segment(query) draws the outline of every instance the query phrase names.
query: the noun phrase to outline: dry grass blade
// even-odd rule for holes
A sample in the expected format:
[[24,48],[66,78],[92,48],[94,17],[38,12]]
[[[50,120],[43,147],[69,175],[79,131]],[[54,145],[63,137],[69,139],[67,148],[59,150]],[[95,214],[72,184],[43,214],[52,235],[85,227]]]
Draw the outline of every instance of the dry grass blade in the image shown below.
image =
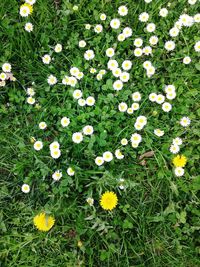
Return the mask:
[[143,158],[147,158],[155,156],[154,155],[154,151],[150,151],[146,152],[139,157],[139,160],[142,160]]

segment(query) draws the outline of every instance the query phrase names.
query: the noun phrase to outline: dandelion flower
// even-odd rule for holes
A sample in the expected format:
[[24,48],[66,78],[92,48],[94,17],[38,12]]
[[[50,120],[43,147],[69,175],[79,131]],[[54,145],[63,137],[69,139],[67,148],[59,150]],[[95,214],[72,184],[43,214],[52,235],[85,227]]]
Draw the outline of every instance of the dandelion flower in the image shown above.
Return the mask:
[[54,217],[50,216],[43,212],[44,213],[41,213],[35,216],[33,220],[34,224],[38,230],[42,231],[46,231],[45,232],[50,230],[53,226],[55,222],[55,221]]
[[172,161],[175,167],[185,167],[185,166],[187,162],[187,158],[183,155],[178,155],[172,159],[174,160]]
[[101,197],[100,202],[101,207],[105,210],[113,210],[116,206],[118,202],[118,200],[117,196],[114,192],[110,192],[109,191],[105,192]]

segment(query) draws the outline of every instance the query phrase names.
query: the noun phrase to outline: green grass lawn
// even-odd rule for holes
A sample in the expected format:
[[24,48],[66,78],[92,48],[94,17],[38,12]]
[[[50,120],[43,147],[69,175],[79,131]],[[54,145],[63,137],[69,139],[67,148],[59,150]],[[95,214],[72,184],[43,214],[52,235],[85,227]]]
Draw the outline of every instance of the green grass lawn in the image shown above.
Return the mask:
[[[192,5],[186,0],[169,1],[153,0],[148,4],[143,0],[114,0],[59,0],[57,6],[52,0],[37,0],[33,7],[33,13],[27,17],[20,16],[20,7],[25,1],[7,0],[0,0],[0,68],[5,63],[10,63],[15,81],[7,79],[5,86],[0,86],[0,138],[1,142],[0,165],[0,195],[1,199],[0,228],[1,233],[0,246],[0,267],[34,267],[38,266],[55,267],[91,266],[96,267],[200,267],[200,245],[199,241],[200,219],[199,199],[200,181],[200,100],[199,96],[200,84],[200,48],[194,47],[200,39],[199,15],[200,4],[198,0]],[[128,82],[124,82],[122,90],[114,90],[113,83],[118,79],[108,68],[107,64],[110,58],[105,54],[107,48],[113,48],[116,54],[111,58],[116,60],[120,69],[124,60],[130,60],[133,66],[127,71],[130,75]],[[181,138],[182,143],[179,154],[187,157],[183,176],[177,176],[172,161],[175,156],[170,150],[174,138]],[[166,95],[165,91],[166,85],[174,85],[176,93],[174,99],[164,99],[173,106],[169,113],[163,110],[162,105],[148,100],[151,93]],[[55,218],[55,224],[48,232],[39,231],[34,225],[33,217],[42,212]],[[169,31],[179,19],[183,13],[196,18],[192,26],[182,26],[177,37],[170,37]],[[107,190],[117,194],[118,202],[114,209],[104,210],[100,204],[101,197]],[[74,87],[62,83],[64,76],[72,76],[69,69],[73,67],[78,68],[84,75]],[[136,56],[134,40],[141,37],[143,43],[140,49],[151,45],[153,54]],[[72,135],[77,132],[81,132],[86,125],[91,125],[95,132],[91,135],[83,134],[83,141],[79,143],[72,142]],[[109,150],[114,158],[98,167],[94,159]],[[53,141],[59,142],[61,155],[57,160],[51,156],[49,146]],[[134,102],[139,103],[139,109],[129,112],[120,112],[118,105],[125,102],[129,109]],[[118,36],[126,26],[132,28],[132,35],[123,41],[118,41]],[[156,73],[148,77],[143,65],[144,61],[151,61]],[[138,129],[135,123],[138,116],[146,116],[147,124]],[[27,90],[30,86],[35,92],[35,104],[29,104]],[[133,147],[130,140],[133,133],[138,133],[143,139]],[[114,29],[109,25],[113,18],[118,18],[121,22],[119,29]],[[90,95],[96,100],[94,105],[80,106]],[[91,60],[86,60],[83,53],[92,49],[96,56]],[[168,51],[164,48],[166,41],[175,41],[175,49]],[[122,17],[118,12],[118,8],[126,4],[129,13]],[[75,90],[82,90],[83,102],[79,102],[73,95]],[[138,19],[141,12],[147,12],[149,16],[148,22],[142,22]],[[179,123],[182,117],[188,117],[191,122],[186,128]],[[63,173],[60,181],[55,181],[51,176],[58,170]],[[43,148],[38,151],[33,148],[36,140],[43,141]],[[70,118],[70,124],[66,127],[62,127],[61,120],[64,116]],[[51,86],[47,80],[50,74],[57,78],[57,83]],[[43,64],[42,57],[46,54],[51,56],[51,64]],[[148,23],[153,23],[157,26],[154,32],[147,31],[146,27]],[[133,92],[141,93],[141,101],[131,99]],[[158,36],[158,44],[150,45],[149,39],[153,36]],[[159,16],[160,8],[167,8],[168,12],[166,17]],[[25,194],[22,190],[23,183],[30,185],[30,192]],[[100,23],[103,27],[103,31],[97,34],[93,28]],[[31,22],[34,29],[30,32],[25,30],[26,22]],[[62,51],[57,54],[54,50],[56,44],[62,44]],[[119,160],[115,155],[118,148],[125,157]],[[164,135],[159,137],[154,132],[155,128],[164,131]],[[45,122],[48,127],[43,130],[39,128],[39,122]],[[184,64],[183,60],[188,55],[191,59],[191,64]],[[120,141],[125,137],[129,143],[123,146]],[[89,197],[95,201],[91,206],[86,202]],[[86,47],[78,47],[81,40],[86,42]],[[69,167],[73,168],[75,175],[69,175]],[[99,19],[102,13],[106,14],[106,20]],[[106,70],[105,74],[97,76],[101,70]],[[97,73],[91,73],[90,68],[95,68]],[[87,30],[85,24],[90,24],[91,28]]]

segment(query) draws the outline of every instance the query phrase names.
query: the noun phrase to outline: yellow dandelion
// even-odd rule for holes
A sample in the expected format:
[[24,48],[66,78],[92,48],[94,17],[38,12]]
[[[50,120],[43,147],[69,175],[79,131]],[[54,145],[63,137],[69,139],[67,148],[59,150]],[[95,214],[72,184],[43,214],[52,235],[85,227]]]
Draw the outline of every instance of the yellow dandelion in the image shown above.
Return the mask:
[[33,220],[34,224],[38,230],[43,231],[49,231],[53,226],[55,222],[55,221],[54,217],[48,215],[44,213],[39,213],[41,214],[36,215]]
[[117,204],[118,200],[117,196],[114,192],[110,192],[109,191],[105,192],[101,197],[100,202],[101,207],[105,210],[111,210],[115,208]]
[[184,167],[185,166],[187,162],[187,158],[183,155],[178,155],[172,159],[174,160],[172,161],[175,167]]

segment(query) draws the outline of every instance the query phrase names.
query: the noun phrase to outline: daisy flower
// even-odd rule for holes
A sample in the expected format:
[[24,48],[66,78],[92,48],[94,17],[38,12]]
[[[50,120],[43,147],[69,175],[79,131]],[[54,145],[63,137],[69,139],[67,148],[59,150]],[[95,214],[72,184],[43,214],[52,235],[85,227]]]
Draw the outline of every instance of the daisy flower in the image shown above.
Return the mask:
[[122,112],[126,112],[126,111],[128,107],[126,103],[122,102],[118,105],[118,108],[121,113]]
[[83,129],[83,133],[86,135],[92,135],[94,131],[93,127],[89,125],[85,126]]
[[162,105],[162,109],[164,112],[168,112],[172,109],[172,105],[170,103],[166,102],[165,101]]
[[33,24],[29,22],[25,24],[25,27],[24,27],[27,32],[32,32],[33,30]]
[[136,57],[140,57],[142,55],[143,51],[141,48],[137,48],[134,50],[134,54]]
[[121,141],[121,145],[126,146],[128,144],[128,140],[125,138],[124,137]]
[[63,117],[61,120],[61,124],[63,127],[67,127],[70,123],[70,119],[67,117]]
[[175,43],[172,41],[169,41],[165,42],[164,48],[168,51],[171,51],[175,49]]
[[51,85],[55,85],[57,83],[57,79],[54,75],[50,75],[47,80],[48,84]]
[[125,60],[124,62],[123,60],[122,66],[123,70],[127,70],[126,71],[130,70],[132,66],[132,62],[129,60]]
[[125,156],[121,153],[120,149],[118,149],[115,151],[115,155],[117,159],[123,159],[124,157]]
[[82,95],[83,95],[81,90],[77,89],[78,90],[74,90],[73,94],[73,98],[76,99],[78,99],[82,97]]
[[44,122],[40,122],[39,124],[39,128],[42,129],[42,130],[47,128],[47,124]]
[[103,29],[102,25],[99,24],[95,26],[94,31],[97,33],[101,33]]
[[43,143],[40,141],[36,141],[34,144],[34,149],[37,151],[41,150],[43,147]]
[[60,44],[56,44],[55,48],[54,49],[54,50],[56,53],[60,53],[62,50],[62,45]]
[[109,162],[113,160],[113,154],[109,151],[107,151],[103,153],[103,160],[107,162]]
[[23,184],[21,188],[22,192],[25,193],[29,193],[30,191],[30,186],[27,184]]
[[92,60],[95,56],[94,51],[92,50],[87,50],[84,54],[84,58],[87,60]]
[[32,5],[28,4],[29,3],[24,3],[24,4],[20,6],[20,15],[23,17],[27,17],[33,12],[33,8]]
[[107,58],[108,57],[113,57],[115,53],[113,48],[108,48],[106,51]]
[[174,171],[176,176],[179,177],[183,176],[184,174],[184,169],[181,167],[176,167]]
[[51,62],[51,58],[50,55],[46,54],[42,57],[43,64],[44,63],[45,64],[49,64]]
[[61,151],[58,149],[52,149],[54,150],[50,150],[51,157],[55,159],[58,159],[61,155]]
[[120,6],[118,9],[118,11],[119,15],[124,16],[126,16],[128,13],[128,8],[125,6]]
[[123,86],[123,82],[120,80],[116,80],[113,84],[113,89],[117,91],[122,90]]
[[155,135],[159,137],[163,136],[164,135],[164,131],[159,129],[155,129],[154,132]]
[[77,144],[82,142],[83,140],[83,136],[81,132],[76,132],[75,133],[74,132],[72,136],[72,140],[74,143],[78,143]]
[[70,176],[74,176],[75,172],[73,168],[71,167],[70,166],[67,170],[67,174]]
[[84,40],[80,40],[82,41],[79,41],[79,47],[82,48],[86,46],[86,42]]
[[61,172],[58,170],[54,172],[52,176],[53,180],[55,181],[59,181],[60,180],[62,176],[62,172]]
[[125,38],[131,37],[132,35],[132,29],[129,27],[125,27],[123,31],[123,36],[124,34]]
[[188,117],[182,117],[180,121],[180,124],[184,127],[185,127],[189,126],[191,121],[190,120]]
[[144,12],[139,15],[139,20],[142,22],[147,22],[149,18],[149,14],[146,12]]
[[179,146],[174,144],[170,146],[170,152],[174,154],[177,154],[180,150]]
[[101,207],[105,210],[113,210],[116,206],[118,202],[118,200],[117,196],[114,192],[110,192],[109,191],[105,192],[101,197],[100,202]]
[[95,158],[95,163],[98,167],[99,166],[103,165],[104,161],[103,157],[98,156],[98,157]]
[[5,73],[10,72],[11,72],[12,66],[11,68],[11,64],[7,63],[5,63],[2,65],[2,68],[3,72],[7,72]]
[[172,143],[175,145],[179,145],[178,146],[182,145],[183,142],[181,138],[177,137],[178,138],[173,139]]
[[187,56],[183,58],[183,63],[186,64],[190,64],[191,62],[191,58],[188,56]]
[[94,97],[90,96],[88,98],[87,96],[86,103],[88,106],[93,106],[95,104],[95,100]]
[[161,10],[160,8],[159,15],[162,17],[166,17],[168,14],[168,10],[166,8],[162,8]]
[[56,141],[55,141],[51,143],[49,147],[50,147],[50,150],[58,150],[60,148],[60,144]]
[[147,23],[146,30],[149,32],[154,32],[156,29],[156,25],[153,23],[149,23],[148,25]]
[[102,13],[100,16],[100,20],[105,21],[106,19],[106,14]]
[[50,216],[43,212],[37,215],[33,218],[33,222],[36,228],[41,231],[45,231],[45,232],[50,230],[53,226],[55,224],[55,220],[54,217]]
[[118,29],[120,26],[120,20],[116,18],[114,19],[112,19],[110,23],[111,28],[116,29]]
[[143,43],[143,40],[140,38],[136,38],[133,43],[135,45],[133,46],[140,47],[141,47]]
[[196,42],[195,46],[194,47],[194,48],[196,52],[200,52],[200,41]]
[[156,36],[151,36],[149,40],[149,43],[152,45],[156,45],[158,42],[158,37]]

